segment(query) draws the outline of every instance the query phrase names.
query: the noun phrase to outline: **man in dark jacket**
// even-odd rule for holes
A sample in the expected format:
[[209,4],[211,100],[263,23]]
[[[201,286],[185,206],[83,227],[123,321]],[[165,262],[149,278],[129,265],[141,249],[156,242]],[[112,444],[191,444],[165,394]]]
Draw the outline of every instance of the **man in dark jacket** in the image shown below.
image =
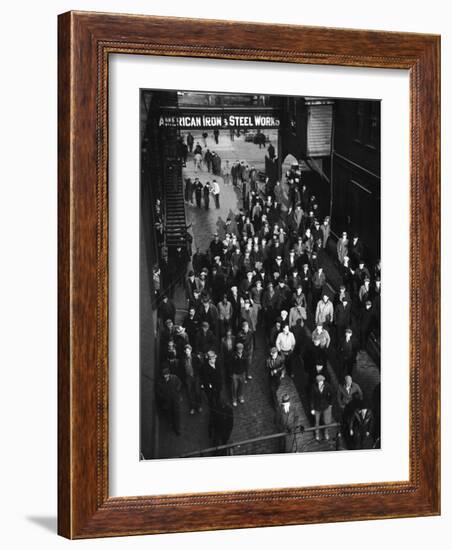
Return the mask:
[[239,166],[239,161],[237,161],[231,165],[231,174],[233,186],[237,186],[238,182],[239,174],[240,171]]
[[223,244],[219,237],[219,234],[216,232],[214,235],[214,239],[210,242],[209,249],[209,254],[211,263],[212,263],[215,257],[219,256],[221,260],[223,256]]
[[208,182],[207,181],[203,187],[203,189],[202,194],[203,192],[204,206],[207,211],[209,209],[210,199],[210,183]]
[[360,263],[362,259],[363,253],[363,245],[361,240],[358,235],[354,235],[354,236],[348,247],[348,255],[350,258],[353,268],[357,267]]
[[201,388],[205,390],[209,406],[211,412],[216,407],[219,402],[223,381],[222,383],[223,378],[222,373],[217,355],[215,351],[211,350],[207,352],[207,357],[202,366],[201,371]]
[[198,208],[201,208],[201,201],[203,193],[203,184],[196,177],[194,184],[193,183],[194,187],[195,194],[196,204]]
[[275,155],[275,149],[271,142],[269,145],[267,149],[268,153],[268,157],[271,159],[274,159]]
[[245,354],[247,364],[246,371],[245,383],[247,383],[247,380],[251,380],[252,376],[250,372],[252,364],[254,351],[254,340],[252,331],[250,329],[248,321],[242,321],[242,328],[238,334],[237,341],[244,345],[244,356]]
[[175,375],[171,374],[169,369],[165,368],[162,373],[162,378],[156,383],[156,396],[157,404],[162,413],[167,416],[175,433],[180,436],[180,393],[182,386],[180,379]]
[[374,416],[372,411],[365,402],[361,402],[357,407],[350,419],[349,428],[349,433],[352,443],[352,448],[357,449],[367,449],[372,448],[374,439]]
[[360,323],[360,349],[365,350],[367,346],[367,342],[371,332],[374,327],[375,321],[375,317],[374,312],[371,301],[367,300],[365,303],[365,306],[361,314]]
[[208,268],[210,264],[206,254],[201,252],[198,246],[195,253],[192,258],[193,270],[194,268],[195,275],[199,276],[200,272],[205,268]]
[[187,203],[189,202],[193,203],[193,195],[194,189],[193,184],[190,177],[185,180],[185,189],[184,198]]
[[344,299],[339,302],[335,308],[334,313],[334,320],[336,327],[336,342],[340,342],[344,336],[346,328],[351,325],[351,302],[345,299]]
[[199,309],[197,313],[197,319],[201,324],[205,321],[209,323],[209,327],[216,337],[219,333],[218,320],[219,320],[218,311],[216,307],[210,301],[209,296],[205,295],[202,300],[202,305]]
[[[318,374],[316,380],[311,389],[311,413],[315,418],[315,428],[316,426],[315,436],[316,440],[320,442],[320,429],[319,429],[321,418],[323,421],[323,425],[331,424],[332,420],[333,391],[331,387],[325,380],[325,376]],[[324,436],[325,440],[329,440],[329,428],[324,428]]]
[[203,321],[201,324],[201,328],[198,332],[196,338],[196,342],[195,346],[196,352],[202,354],[206,354],[210,350],[216,350],[216,339],[214,333],[210,330],[208,321]]
[[189,132],[186,139],[189,152],[192,153],[193,150],[194,138],[190,132]]
[[206,165],[208,172],[210,172],[212,167],[212,154],[209,149],[207,149],[204,155],[204,161]]
[[337,390],[337,400],[341,416],[341,422],[342,426],[341,430],[343,434],[347,435],[348,428],[350,419],[356,407],[363,399],[363,394],[359,385],[353,381],[351,375],[346,375],[344,379],[343,383],[339,384]]
[[192,304],[189,307],[188,313],[184,320],[182,324],[188,337],[189,342],[194,348],[196,340],[196,336],[199,326],[197,321],[195,317],[196,313],[196,309]]
[[185,383],[188,395],[190,414],[193,415],[195,411],[202,412],[201,399],[201,385],[200,378],[201,362],[198,355],[192,353],[192,345],[186,344],[184,348],[184,354],[181,360],[181,366],[184,373]]
[[269,376],[270,382],[270,386],[272,394],[272,399],[275,399],[277,390],[280,384],[281,379],[285,376],[285,359],[283,355],[278,352],[277,348],[273,346],[270,350],[270,354],[266,361],[266,368]]
[[282,396],[281,401],[277,406],[275,423],[278,431],[288,433],[285,437],[280,437],[280,452],[296,452],[297,448],[297,437],[295,433],[300,424],[300,419],[295,408],[290,401],[290,397],[287,393]]
[[338,350],[339,368],[339,372],[336,373],[339,379],[343,379],[346,374],[350,375],[352,374],[354,363],[355,365],[357,351],[356,348],[356,343],[353,337],[353,333],[351,329],[347,328],[342,338],[339,342]]

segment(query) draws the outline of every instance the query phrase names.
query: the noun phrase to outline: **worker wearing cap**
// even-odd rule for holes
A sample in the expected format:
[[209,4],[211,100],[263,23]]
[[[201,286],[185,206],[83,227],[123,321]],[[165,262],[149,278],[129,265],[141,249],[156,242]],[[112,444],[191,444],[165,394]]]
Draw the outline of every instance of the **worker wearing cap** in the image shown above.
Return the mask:
[[230,363],[232,383],[232,403],[234,407],[237,407],[237,401],[244,404],[244,388],[247,365],[247,359],[244,352],[244,344],[239,341],[236,345],[236,349],[233,354]]
[[186,332],[184,327],[180,325],[174,325],[174,332],[173,339],[176,349],[177,355],[180,359],[183,355],[185,345],[189,343],[189,338]]
[[213,305],[208,295],[207,294],[202,297],[202,304],[197,313],[198,319],[201,323],[208,322],[210,330],[217,336],[219,334],[218,319],[218,311],[215,305]]
[[318,323],[315,329],[312,333],[311,338],[314,344],[318,341],[322,349],[326,349],[329,347],[331,340],[328,331],[324,328],[322,323]]
[[355,409],[349,421],[349,435],[351,439],[353,449],[367,449],[372,448],[374,440],[374,435],[375,421],[373,413],[366,401],[361,400],[357,404]]
[[[319,428],[321,419],[323,420],[323,424],[326,425],[331,424],[332,418],[333,390],[326,380],[324,375],[318,374],[316,377],[315,383],[312,385],[310,402],[311,406],[311,413],[315,418],[315,428],[316,426],[315,436],[316,440],[320,442],[320,430]],[[329,428],[324,428],[324,436],[325,440],[329,440]]]
[[364,281],[361,287],[360,287],[358,296],[361,304],[365,304],[365,302],[369,299],[370,295],[370,278],[367,276],[365,276]]
[[294,433],[300,425],[300,419],[295,408],[291,402],[289,393],[282,394],[282,396],[277,408],[276,417],[276,424],[278,432],[285,432],[289,435],[280,438],[280,452],[296,452],[296,447],[297,439]]
[[213,236],[214,237],[209,246],[209,255],[211,260],[213,260],[216,256],[220,256],[221,259],[223,255],[223,244],[219,237],[219,236],[218,232],[215,232]]
[[359,326],[360,330],[360,349],[365,350],[367,346],[367,342],[374,327],[376,319],[372,303],[369,299],[365,302],[365,306],[361,313]]
[[246,374],[245,383],[247,383],[247,380],[251,380],[252,376],[250,372],[252,364],[254,352],[254,338],[248,322],[244,320],[241,324],[242,328],[238,334],[237,338],[238,342],[241,342],[244,346],[244,354],[246,358],[247,362]]
[[209,350],[206,355],[206,358],[201,370],[201,388],[205,391],[209,405],[211,409],[215,406],[219,399],[221,394],[223,377],[216,352],[213,350]]
[[325,327],[327,327],[333,322],[334,314],[334,309],[333,304],[329,298],[328,294],[324,293],[322,299],[318,301],[315,314],[315,320],[316,324],[321,324]]
[[182,369],[183,369],[189,404],[189,411],[192,416],[196,412],[202,412],[201,399],[200,378],[201,362],[198,355],[192,353],[192,347],[189,343],[184,346],[184,353],[181,362]]
[[346,374],[351,375],[356,360],[357,350],[356,342],[353,336],[352,328],[351,330],[348,326],[345,331],[344,335],[339,343],[338,350],[339,368],[340,370],[337,374],[339,379],[342,379]]
[[285,363],[284,356],[278,352],[277,348],[274,346],[271,347],[269,356],[266,360],[266,366],[267,370],[270,380],[270,385],[272,392],[272,396],[275,395],[280,383],[281,379],[285,374]]

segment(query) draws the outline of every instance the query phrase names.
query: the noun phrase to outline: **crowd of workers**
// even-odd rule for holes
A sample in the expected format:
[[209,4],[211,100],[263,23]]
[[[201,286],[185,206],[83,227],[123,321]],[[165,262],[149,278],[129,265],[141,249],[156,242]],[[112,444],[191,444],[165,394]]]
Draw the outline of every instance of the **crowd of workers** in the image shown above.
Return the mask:
[[[283,377],[303,380],[302,394],[315,428],[315,440],[330,440],[334,412],[347,448],[368,448],[379,444],[379,399],[377,395],[364,397],[362,390],[352,377],[358,353],[367,348],[370,338],[379,338],[380,316],[380,261],[368,266],[365,247],[358,235],[349,235],[345,230],[336,242],[331,232],[329,216],[319,219],[319,207],[316,196],[306,187],[300,165],[293,164],[280,181],[264,177],[253,167],[242,161],[215,164],[216,153],[190,139],[186,140],[187,152],[201,171],[202,164],[222,181],[213,180],[207,189],[197,178],[185,180],[185,201],[209,209],[209,194],[213,194],[218,209],[221,185],[232,185],[237,188],[241,206],[234,216],[229,216],[214,235],[207,250],[179,251],[179,275],[169,286],[184,285],[186,297],[186,315],[176,323],[176,308],[171,299],[171,287],[164,294],[159,292],[160,282],[155,280],[158,292],[159,346],[161,373],[156,389],[159,407],[166,412],[176,433],[180,433],[180,392],[186,392],[191,416],[202,412],[206,400],[210,415],[209,430],[215,444],[224,444],[229,440],[233,425],[235,409],[243,404],[253,392],[252,364],[255,359],[257,335],[263,336],[267,347],[267,359],[257,368],[265,370],[270,394],[274,397]],[[279,401],[275,399],[277,429],[291,429],[288,423],[292,406],[286,393]],[[340,284],[336,287],[327,279],[330,265],[340,274]],[[266,150],[268,159],[275,159],[275,148],[270,144]],[[332,386],[331,371],[339,383]]]

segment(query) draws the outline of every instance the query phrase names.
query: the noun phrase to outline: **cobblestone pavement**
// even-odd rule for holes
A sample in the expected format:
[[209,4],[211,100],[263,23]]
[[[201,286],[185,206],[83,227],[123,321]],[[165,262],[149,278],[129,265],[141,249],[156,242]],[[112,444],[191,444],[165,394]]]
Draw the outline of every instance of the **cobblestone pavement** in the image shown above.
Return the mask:
[[168,458],[175,457],[210,447],[211,443],[208,434],[208,424],[209,420],[207,402],[203,395],[203,412],[192,415],[189,414],[189,408],[187,396],[184,390],[181,396],[181,435],[176,435],[169,422],[165,416],[160,415],[159,430],[159,458]]
[[[252,379],[246,384],[244,393],[245,401],[244,405],[239,403],[237,408],[234,408],[234,427],[231,436],[231,442],[244,440],[276,433],[275,414],[267,375],[265,367],[266,346],[262,331],[258,331],[256,335],[256,347],[251,370]],[[279,441],[275,439],[246,445],[233,449],[233,454],[254,454],[275,453],[279,451]]]

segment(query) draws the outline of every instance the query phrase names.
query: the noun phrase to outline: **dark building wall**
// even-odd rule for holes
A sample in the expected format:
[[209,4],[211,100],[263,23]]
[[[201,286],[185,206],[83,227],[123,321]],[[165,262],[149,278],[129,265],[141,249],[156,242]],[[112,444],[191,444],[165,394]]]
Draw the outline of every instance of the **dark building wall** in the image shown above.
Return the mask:
[[151,153],[149,139],[143,131],[142,138],[140,196],[140,297],[140,412],[141,416],[140,451],[145,458],[152,456],[155,451],[154,447],[156,423],[154,392],[155,368],[155,313],[153,309],[152,298],[154,294],[152,271],[157,262],[156,242],[154,229],[153,206],[155,201],[149,163]]
[[380,218],[381,214],[380,199],[381,194],[380,167],[380,102],[372,101],[338,100],[335,105],[334,132],[332,203],[332,229],[336,236],[347,230],[350,237],[354,232],[360,236],[366,248],[367,261],[374,262],[380,258]]
[[144,458],[154,457],[156,453],[158,415],[156,415],[154,398],[157,367],[156,330],[157,331],[155,293],[153,281],[153,268],[158,265],[158,250],[155,229],[154,211],[156,200],[162,198],[161,158],[158,128],[153,124],[155,120],[155,111],[158,107],[158,95],[148,91],[142,91],[140,106],[140,128],[141,146],[140,169],[140,320],[140,413],[141,417],[140,430],[140,451]]
[[380,101],[337,100],[335,104],[334,119],[334,151],[348,158],[363,168],[379,176],[380,172]]

